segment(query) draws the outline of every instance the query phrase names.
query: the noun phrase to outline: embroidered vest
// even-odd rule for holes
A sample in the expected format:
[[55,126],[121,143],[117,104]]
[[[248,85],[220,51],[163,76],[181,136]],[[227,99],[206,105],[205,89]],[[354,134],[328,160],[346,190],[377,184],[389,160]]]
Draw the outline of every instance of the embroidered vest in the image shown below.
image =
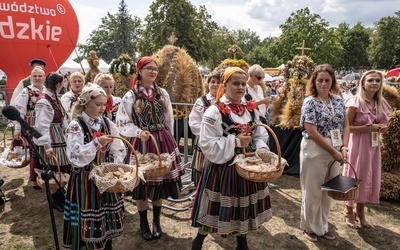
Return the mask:
[[[161,94],[159,88],[156,88],[156,95],[154,101],[149,101],[141,96],[136,89],[131,91],[134,96],[136,101],[134,103],[132,107],[132,119],[137,126],[144,130],[152,131],[167,130],[169,129],[165,122],[165,110],[161,102]],[[142,107],[141,113],[137,112],[135,104],[137,100],[141,100],[143,108]]]
[[36,91],[33,90],[29,87],[27,87],[28,93],[28,100],[26,113],[26,117],[29,118],[33,118],[35,117],[34,108],[37,101],[37,99],[40,94],[37,94]]
[[[233,134],[237,135],[241,132],[239,128],[234,127],[241,124],[234,122],[230,115],[231,114],[226,115],[221,112],[220,111],[222,119],[222,124],[223,134],[226,138],[229,134]],[[246,124],[250,127],[255,123],[255,112],[253,111],[249,111],[251,116],[251,120]],[[254,152],[256,149],[251,140],[248,147],[246,147],[246,152]],[[235,155],[243,153],[242,152],[242,148],[236,147],[235,150]],[[218,102],[216,102],[216,106],[218,107]]]
[[[90,128],[86,123],[80,115],[76,118],[83,130],[84,134],[84,144],[86,144],[92,141],[93,139],[92,135],[94,130]],[[108,119],[103,119],[104,122],[101,127],[99,131],[106,134],[110,134],[110,125],[107,120]],[[112,162],[112,159],[110,158],[109,147],[107,147],[104,157],[106,162]],[[89,166],[85,166],[85,171],[89,171],[91,170],[91,166],[92,164],[87,165]],[[92,162],[92,163],[97,164],[97,156]]]

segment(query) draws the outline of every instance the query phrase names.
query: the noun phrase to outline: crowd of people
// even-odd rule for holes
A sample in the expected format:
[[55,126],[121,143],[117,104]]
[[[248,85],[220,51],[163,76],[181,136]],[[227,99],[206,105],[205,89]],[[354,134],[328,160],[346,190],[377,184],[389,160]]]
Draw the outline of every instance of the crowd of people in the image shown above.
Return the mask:
[[[19,110],[21,117],[43,135],[33,140],[40,158],[31,147],[30,178],[32,189],[41,190],[37,183],[35,169],[42,169],[45,160],[52,170],[70,174],[66,195],[58,190],[52,190],[52,207],[64,213],[63,246],[74,249],[112,249],[112,239],[122,234],[126,221],[124,215],[124,198],[128,193],[108,192],[101,193],[89,174],[100,158],[100,162],[130,163],[133,151],[120,140],[112,139],[121,136],[128,139],[135,151],[153,153],[158,150],[171,156],[172,164],[170,171],[163,176],[140,181],[139,185],[129,192],[136,204],[140,220],[139,226],[142,238],[147,241],[156,240],[163,236],[161,213],[163,199],[178,198],[182,188],[181,177],[185,171],[177,143],[174,138],[174,120],[169,93],[157,84],[156,79],[159,72],[159,65],[152,57],[144,56],[137,61],[135,74],[131,88],[122,98],[113,95],[114,80],[111,74],[99,73],[92,83],[85,82],[84,74],[75,72],[66,77],[55,72],[45,73],[46,62],[37,58],[29,62],[32,68],[31,75],[21,81],[10,103]],[[236,236],[237,249],[249,249],[246,235],[272,218],[270,192],[267,182],[254,182],[239,175],[232,161],[244,148],[248,152],[268,150],[269,135],[264,126],[257,126],[250,132],[248,128],[256,124],[269,124],[269,107],[284,83],[280,77],[263,92],[260,84],[266,75],[261,65],[252,65],[247,72],[237,67],[228,67],[222,72],[213,72],[206,78],[208,93],[197,99],[189,116],[189,126],[195,136],[193,159],[191,164],[192,176],[196,189],[191,216],[191,224],[199,230],[192,244],[192,249],[202,249],[204,239],[208,234],[215,233],[224,237]],[[345,224],[352,228],[359,228],[355,221],[358,216],[361,227],[370,227],[364,214],[365,203],[379,203],[380,173],[381,162],[379,136],[387,130],[388,114],[390,107],[382,95],[383,78],[381,72],[372,70],[364,73],[360,80],[356,95],[350,94],[350,86],[337,82],[334,70],[329,64],[322,64],[315,67],[306,87],[306,95],[301,112],[302,139],[300,149],[300,181],[302,193],[302,206],[299,212],[301,229],[305,238],[311,241],[317,241],[319,236],[333,241],[336,236],[328,227],[329,212],[332,199],[321,188],[327,174],[332,177],[338,174],[339,166],[344,164],[343,175],[354,178],[354,172],[349,170],[347,162],[351,163],[361,181],[359,198],[343,203]],[[21,125],[14,121],[15,128],[14,135],[16,143],[21,139]],[[152,224],[148,220],[149,200],[152,205]],[[344,93],[337,93],[338,88],[342,88]]]

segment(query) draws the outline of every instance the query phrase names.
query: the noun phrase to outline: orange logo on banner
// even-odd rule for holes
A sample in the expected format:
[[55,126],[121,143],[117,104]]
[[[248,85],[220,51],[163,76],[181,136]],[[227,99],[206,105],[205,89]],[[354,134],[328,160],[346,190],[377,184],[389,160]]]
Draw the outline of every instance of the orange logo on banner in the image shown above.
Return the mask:
[[47,65],[45,69],[46,73],[57,70],[71,54],[76,45],[79,32],[79,26],[76,14],[68,0],[52,0],[40,1],[34,0],[16,1],[4,0],[0,2],[0,69],[6,73],[7,77],[6,89],[13,90],[21,79],[29,75],[31,70],[29,66],[30,59],[39,58],[45,60]]

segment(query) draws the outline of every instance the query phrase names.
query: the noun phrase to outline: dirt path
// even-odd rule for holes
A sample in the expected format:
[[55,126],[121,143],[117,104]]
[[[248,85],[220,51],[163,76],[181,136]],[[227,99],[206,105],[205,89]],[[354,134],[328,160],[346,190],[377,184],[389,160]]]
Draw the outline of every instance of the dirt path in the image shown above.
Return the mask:
[[[274,183],[278,185],[278,189],[270,189],[274,216],[272,220],[263,224],[259,230],[249,233],[248,240],[250,249],[396,249],[400,242],[400,203],[388,202],[384,201],[379,205],[372,205],[368,208],[367,217],[374,228],[353,230],[344,225],[342,211],[342,203],[334,201],[330,215],[330,227],[338,237],[332,242],[321,238],[315,243],[308,241],[302,236],[299,227],[299,217],[301,202],[301,192],[298,178],[284,175]],[[6,180],[2,189],[11,200],[0,215],[0,249],[55,249],[47,201],[44,190],[35,190],[27,184],[28,176],[28,168],[14,169],[0,167],[0,175]],[[113,241],[114,249],[120,250],[124,249],[190,249],[192,240],[198,231],[190,225],[190,210],[176,212],[165,208],[162,210],[161,223],[164,234],[160,240],[147,242],[141,238],[139,228],[139,218],[136,207],[132,202],[131,198],[126,197],[126,227],[122,236]],[[203,249],[235,249],[236,245],[235,238],[222,238],[216,235],[211,235],[206,238]],[[63,214],[55,211],[58,237],[60,244],[62,241],[62,222]],[[190,206],[190,201],[178,205],[183,207]],[[185,190],[182,195],[186,195],[191,190]]]

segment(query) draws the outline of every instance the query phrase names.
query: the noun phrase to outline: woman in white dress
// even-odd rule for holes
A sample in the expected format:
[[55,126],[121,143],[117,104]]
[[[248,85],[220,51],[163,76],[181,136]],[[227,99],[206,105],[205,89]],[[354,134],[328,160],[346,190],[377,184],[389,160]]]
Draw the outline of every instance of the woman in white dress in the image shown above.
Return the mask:
[[64,94],[61,98],[61,101],[64,108],[69,118],[68,122],[72,121],[71,120],[71,110],[73,105],[77,102],[78,98],[81,93],[83,88],[85,85],[85,78],[83,74],[79,72],[75,72],[70,75],[70,87],[69,91]]
[[260,119],[262,123],[267,124],[266,117],[267,112],[267,108],[271,100],[269,97],[265,99],[263,91],[260,85],[260,82],[264,80],[263,79],[265,75],[265,73],[263,69],[260,65],[256,64],[250,67],[248,71],[249,77],[248,75],[247,86],[247,92],[245,96],[246,100],[253,100],[258,107],[258,108],[260,112]]

